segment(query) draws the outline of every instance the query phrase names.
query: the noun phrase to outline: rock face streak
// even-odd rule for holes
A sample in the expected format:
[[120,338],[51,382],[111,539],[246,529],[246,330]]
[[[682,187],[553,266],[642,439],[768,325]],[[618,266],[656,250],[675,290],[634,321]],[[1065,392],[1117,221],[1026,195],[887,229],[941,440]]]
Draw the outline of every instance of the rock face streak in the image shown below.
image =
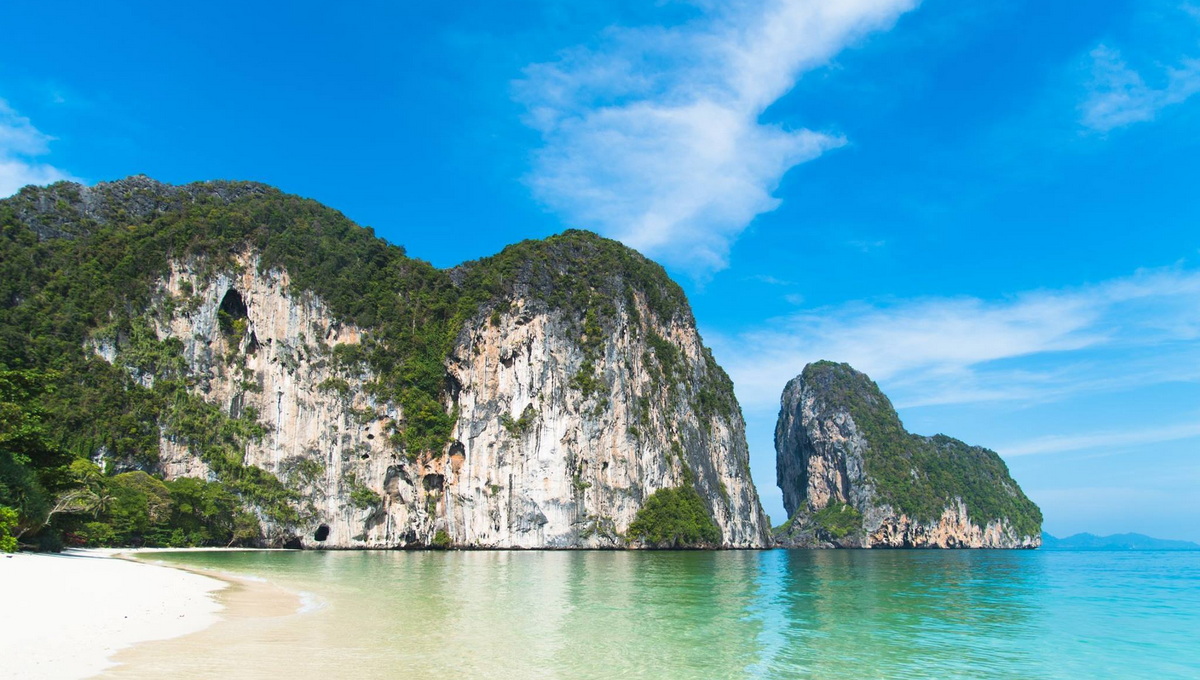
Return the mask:
[[[592,362],[598,386],[587,393],[570,383],[588,358],[578,342],[578,325],[562,311],[518,294],[491,315],[486,308],[465,324],[447,362],[447,410],[458,414],[450,444],[442,451],[410,458],[388,441],[389,425],[407,417],[397,405],[373,400],[367,387],[374,377],[366,368],[348,369],[334,360],[333,346],[359,344],[365,331],[334,319],[324,304],[310,293],[292,291],[286,271],[260,272],[256,255],[245,252],[228,271],[207,272],[203,262],[175,262],[157,292],[156,328],[159,339],[178,338],[196,394],[235,417],[253,408],[268,433],[247,448],[244,462],[268,470],[302,493],[305,519],[299,527],[266,526],[269,540],[313,547],[401,547],[437,543],[473,547],[512,548],[593,548],[626,546],[624,535],[645,498],[658,489],[692,483],[706,501],[727,547],[750,548],[766,546],[768,528],[749,474],[747,448],[740,409],[702,415],[692,406],[702,386],[720,371],[702,345],[688,314],[663,327],[651,323],[644,296],[633,292],[604,325],[605,338]],[[163,435],[159,470],[168,478],[211,474],[199,457]],[[651,334],[671,342],[681,357],[673,378],[664,376],[648,340]],[[242,325],[236,335],[221,331],[219,313],[223,310]],[[111,361],[119,353],[99,342],[94,350]]]
[[[963,498],[954,496],[952,484],[934,504],[937,509],[923,517],[912,516],[888,502],[870,465],[885,466],[885,454],[914,479],[928,475],[903,447],[934,451],[936,455],[954,456],[961,448],[993,465],[1000,459],[992,452],[942,437],[920,437],[904,432],[890,404],[869,379],[847,366],[823,362],[811,366],[787,384],[781,399],[781,410],[776,430],[777,477],[791,521],[777,537],[783,545],[798,547],[837,547],[1028,548],[1040,545],[1040,533],[1019,531],[1007,517],[981,517],[982,512],[970,513]],[[872,442],[855,416],[880,418],[903,444],[899,450],[873,452],[883,442]],[[1032,506],[1005,471],[994,480],[997,492]],[[850,528],[837,531],[830,526],[830,511],[842,508],[859,522]]]

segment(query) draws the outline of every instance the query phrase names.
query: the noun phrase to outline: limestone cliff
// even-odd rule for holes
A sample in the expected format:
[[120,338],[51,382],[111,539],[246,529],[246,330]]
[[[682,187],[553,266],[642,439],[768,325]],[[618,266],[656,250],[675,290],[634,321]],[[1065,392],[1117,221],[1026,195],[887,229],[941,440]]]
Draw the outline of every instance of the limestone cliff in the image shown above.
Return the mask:
[[785,547],[846,547],[1031,548],[1040,545],[1041,512],[1021,491],[997,453],[941,435],[924,437],[907,433],[887,398],[868,377],[845,364],[822,362],[809,365],[784,388],[776,431],[777,478],[790,519],[777,535]]
[[750,478],[744,424],[729,380],[703,345],[683,293],[658,266],[617,243],[581,231],[518,244],[496,256],[448,270],[436,270],[324,207],[251,183],[210,183],[173,187],[140,177],[90,188],[64,183],[42,190],[26,189],[7,204],[19,221],[50,246],[105,253],[125,264],[122,249],[138,250],[121,285],[100,265],[106,311],[79,341],[88,353],[128,373],[127,395],[146,395],[141,423],[154,427],[155,451],[140,452],[105,433],[74,446],[119,469],[151,469],[169,479],[185,475],[227,481],[256,509],[266,543],[317,547],[611,548],[642,545],[628,530],[648,497],[660,489],[695,488],[721,538],[712,547],[752,548],[767,545],[769,528]]
[[[659,489],[694,485],[706,502],[727,547],[763,546],[766,525],[749,472],[743,420],[728,379],[702,344],[681,292],[644,279],[640,285],[623,261],[632,254],[616,244],[575,233],[541,242],[525,243],[506,259],[517,264],[497,300],[462,326],[448,364],[459,414],[448,455],[430,464],[446,480],[438,510],[452,541],[468,545],[507,547],[616,547],[648,495]],[[563,286],[577,285],[578,270],[583,264],[604,273],[587,292],[564,295]],[[491,271],[493,262],[473,264],[475,270]]]

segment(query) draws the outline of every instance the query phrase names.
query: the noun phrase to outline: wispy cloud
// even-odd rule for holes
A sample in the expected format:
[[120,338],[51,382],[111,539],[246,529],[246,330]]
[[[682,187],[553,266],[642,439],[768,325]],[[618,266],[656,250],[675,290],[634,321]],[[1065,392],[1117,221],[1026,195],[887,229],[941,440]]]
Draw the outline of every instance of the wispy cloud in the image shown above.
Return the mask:
[[758,282],[774,286],[783,286],[783,287],[795,285],[793,281],[778,278],[774,276],[761,274],[757,274],[750,277],[749,278]]
[[[1026,292],[1006,299],[942,298],[849,304],[832,308],[810,309],[769,322],[764,328],[730,337],[706,333],[735,382],[739,398],[746,409],[776,409],[783,384],[808,362],[824,359],[847,362],[884,384],[900,407],[1019,399],[1028,401],[1053,399],[1084,390],[1112,390],[1159,382],[1200,379],[1200,348],[1195,340],[1200,339],[1200,272],[1171,269],[1141,272],[1136,275],[1071,290]],[[1112,362],[1107,353],[1120,354],[1120,362]]]
[[1102,45],[1091,51],[1093,78],[1088,97],[1080,107],[1083,125],[1093,130],[1105,132],[1134,123],[1152,121],[1163,108],[1181,103],[1200,91],[1200,59],[1184,59],[1178,65],[1166,67],[1161,74],[1166,83],[1158,88],[1148,86],[1140,73],[1128,66],[1118,50]]
[[34,184],[40,185],[71,178],[70,174],[51,165],[39,162],[35,159],[49,152],[49,144],[53,138],[41,132],[26,118],[20,115],[4,100],[0,98],[0,197],[9,197],[25,185]]
[[870,240],[864,239],[855,239],[847,242],[848,246],[864,254],[872,253],[881,250],[887,246],[887,241],[883,239]]
[[[1101,43],[1089,52],[1091,75],[1085,99],[1079,106],[1082,125],[1094,131],[1106,132],[1135,123],[1153,121],[1164,108],[1184,102],[1200,91],[1200,59],[1174,55],[1162,60],[1155,60],[1141,69],[1131,67],[1120,50]],[[1140,56],[1149,51],[1160,53],[1166,49],[1195,49],[1200,27],[1200,8],[1185,4],[1165,11],[1173,16],[1163,17],[1161,9],[1155,8],[1153,25],[1162,27],[1164,19],[1175,19],[1177,24],[1193,26],[1186,47],[1181,47],[1172,40],[1164,41],[1162,36],[1144,36],[1145,46],[1130,48]]]
[[1000,452],[1008,456],[1054,453],[1091,449],[1101,447],[1114,448],[1166,442],[1200,437],[1200,417],[1191,421],[1173,425],[1121,431],[1109,431],[1084,435],[1059,435],[1047,436],[997,447]]
[[538,199],[576,225],[597,229],[651,255],[701,273],[726,267],[730,244],[757,215],[775,209],[780,201],[771,195],[785,171],[846,142],[840,135],[758,122],[765,110],[794,86],[801,74],[827,63],[834,55],[869,32],[890,27],[899,15],[915,6],[918,0],[769,0],[763,3],[706,4],[704,17],[675,28],[614,28],[606,33],[601,48],[568,50],[557,62],[530,66],[516,91],[528,108],[527,122],[544,137],[529,181]]

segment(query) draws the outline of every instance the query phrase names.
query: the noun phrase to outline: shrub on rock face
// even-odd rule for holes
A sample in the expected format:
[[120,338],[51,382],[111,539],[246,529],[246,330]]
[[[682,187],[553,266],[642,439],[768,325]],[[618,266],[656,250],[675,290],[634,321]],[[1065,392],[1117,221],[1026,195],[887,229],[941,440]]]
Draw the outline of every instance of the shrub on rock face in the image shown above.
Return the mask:
[[629,528],[629,537],[655,547],[668,548],[720,544],[721,532],[710,516],[703,500],[691,485],[682,487],[660,489],[648,497]]
[[823,508],[814,515],[814,521],[818,529],[834,539],[840,539],[862,530],[862,514],[853,507],[844,503],[834,502]]
[[449,550],[452,546],[452,542],[447,532],[442,529],[438,529],[431,543],[432,548],[440,550]]

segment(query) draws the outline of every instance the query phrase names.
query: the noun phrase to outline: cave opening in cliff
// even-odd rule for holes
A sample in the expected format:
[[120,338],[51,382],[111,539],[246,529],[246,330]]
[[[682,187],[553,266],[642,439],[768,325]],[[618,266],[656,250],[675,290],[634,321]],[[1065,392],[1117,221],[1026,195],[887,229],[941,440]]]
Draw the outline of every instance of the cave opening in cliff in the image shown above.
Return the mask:
[[313,537],[316,542],[324,542],[328,538],[330,531],[329,525],[321,524],[317,529]]
[[247,314],[248,310],[240,293],[235,288],[230,288],[223,297],[218,309],[217,315],[220,328],[227,335],[236,335],[240,336],[245,334]]

